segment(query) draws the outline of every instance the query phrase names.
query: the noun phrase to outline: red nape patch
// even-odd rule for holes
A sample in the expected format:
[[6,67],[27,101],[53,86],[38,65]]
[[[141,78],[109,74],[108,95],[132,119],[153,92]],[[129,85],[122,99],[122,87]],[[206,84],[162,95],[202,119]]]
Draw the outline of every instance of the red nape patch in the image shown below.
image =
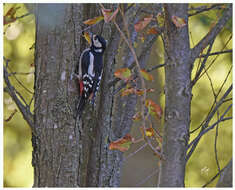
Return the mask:
[[80,92],[80,96],[82,96],[82,93],[84,88],[83,81],[79,80]]

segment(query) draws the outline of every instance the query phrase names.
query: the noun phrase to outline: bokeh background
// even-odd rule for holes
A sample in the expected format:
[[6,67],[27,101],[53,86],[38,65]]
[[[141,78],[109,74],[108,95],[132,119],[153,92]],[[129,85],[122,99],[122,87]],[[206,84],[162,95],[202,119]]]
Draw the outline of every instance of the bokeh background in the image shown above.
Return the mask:
[[[32,14],[3,27],[4,33],[4,57],[11,60],[9,63],[9,71],[18,73],[11,77],[11,82],[15,87],[23,96],[28,104],[31,100],[33,95],[34,75],[34,52],[35,30],[35,19]],[[32,156],[31,131],[29,127],[18,110],[10,121],[4,121],[4,187],[31,187],[33,184],[33,169],[31,163]],[[215,130],[210,130],[201,140],[196,150],[190,159],[187,165],[185,183],[187,187],[200,187],[212,178],[217,172],[214,149]],[[158,162],[150,149],[144,148],[126,160],[123,165],[123,174],[121,180],[121,186],[156,186],[157,174],[151,175],[154,169],[158,167]],[[206,116],[214,100],[209,80],[205,74],[193,89],[191,125],[191,130],[196,128]],[[219,18],[220,14],[216,10],[203,13],[189,18],[189,29],[190,33],[191,47],[198,43],[211,28],[213,24]],[[220,124],[219,129],[219,133],[217,145],[219,162],[222,169],[227,164],[232,157],[232,119]],[[232,53],[219,55],[208,72],[212,80],[216,93],[222,84],[227,74],[232,66]],[[232,49],[232,26],[231,21],[217,38],[213,47],[212,52],[220,51],[227,44],[224,50]],[[161,40],[158,39],[152,49],[151,56],[148,63],[149,67],[163,63],[164,54]],[[162,90],[164,78],[164,70],[160,69],[153,72],[156,83],[152,84],[157,90],[155,96],[159,98],[160,103],[164,108],[164,96]],[[4,92],[4,120],[8,119],[17,107],[9,95]],[[7,4],[4,4],[4,16],[12,6],[20,7],[18,8],[15,16],[21,16],[27,13],[31,10],[23,4]],[[220,94],[219,99],[232,82],[232,71]],[[125,157],[136,151],[142,144],[138,144],[131,147],[129,151],[125,153]],[[131,134],[136,137],[140,136],[139,132],[134,125]],[[220,108],[220,114],[224,111],[231,101]],[[207,64],[212,62],[216,56],[211,56],[208,60]],[[194,76],[199,59],[194,65],[193,76]],[[194,7],[201,6],[202,4],[190,4],[190,7]],[[198,133],[196,132],[190,138],[191,141]],[[18,81],[20,81],[28,90],[22,87]],[[216,180],[208,186],[215,186]],[[217,119],[215,116],[211,122],[214,123]],[[163,125],[163,121],[158,123],[159,127]],[[227,114],[232,117],[232,110]],[[33,111],[33,102],[30,110]],[[207,6],[211,4],[203,4]]]

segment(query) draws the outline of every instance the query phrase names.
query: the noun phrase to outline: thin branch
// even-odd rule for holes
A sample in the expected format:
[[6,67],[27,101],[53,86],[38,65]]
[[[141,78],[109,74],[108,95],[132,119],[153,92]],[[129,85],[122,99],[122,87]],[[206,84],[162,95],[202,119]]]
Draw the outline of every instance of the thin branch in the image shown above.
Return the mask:
[[[199,135],[190,143],[189,147],[192,146],[192,147],[186,157],[186,161],[188,161],[194,151],[202,136],[215,127],[218,123],[228,120],[232,119],[232,117],[230,117],[224,118],[224,117],[231,108],[232,107],[232,103],[226,110],[222,116],[221,116],[219,120],[209,127],[207,127],[209,123],[210,120],[206,122],[206,123],[203,127],[202,129],[204,130],[200,131]],[[220,105],[218,104],[222,101],[220,100],[221,101],[217,104]]]
[[34,72],[12,72],[11,74],[10,72],[8,76],[15,75],[25,75],[34,74]]
[[212,48],[214,41],[215,40],[212,40],[207,51],[207,55],[206,53],[207,56],[204,58],[202,63],[200,67],[198,72],[196,74],[194,78],[191,83],[192,88],[194,85],[195,85],[199,78],[201,73],[203,70],[205,66],[206,61],[208,60],[209,54]]
[[158,173],[158,169],[155,169],[153,172],[144,179],[137,184],[136,187],[138,187],[145,183],[152,177]]
[[[220,170],[220,166],[218,158],[217,149],[217,142],[218,134],[219,122],[216,126],[215,140],[214,145],[215,158],[218,169],[219,172]],[[207,71],[205,71],[208,78],[209,79],[211,88],[213,93],[215,105],[217,105],[217,96],[214,89],[212,80]],[[217,120],[219,120],[219,108],[217,111]]]
[[199,58],[203,57],[210,56],[218,55],[227,53],[231,53],[234,51],[231,49],[229,50],[227,50],[216,52],[211,53],[207,54],[203,54],[198,57]]
[[28,108],[27,105],[25,107],[18,98],[16,94],[17,91],[15,89],[11,84],[8,78],[8,74],[7,70],[4,65],[3,67],[4,69],[4,80],[6,84],[7,87],[6,88],[7,91],[18,107],[22,114],[26,122],[27,122],[31,129],[34,134],[35,135],[36,135],[35,131],[33,115]]
[[[219,56],[219,53],[211,62],[207,68],[205,68],[205,70],[200,76],[198,80],[204,75],[206,71],[208,71],[210,67],[214,64],[216,60]],[[222,50],[226,48],[227,45],[232,38],[232,35],[230,35],[230,37],[222,49]]]
[[17,109],[15,109],[10,115],[7,119],[4,119],[5,122],[9,122],[13,117],[17,111]]
[[[194,151],[201,137],[200,137],[203,132],[204,134],[205,129],[209,124],[209,123],[213,117],[216,112],[223,103],[223,101],[229,94],[232,90],[232,85],[231,85],[220,100],[219,101],[218,103],[213,110],[208,116],[206,121],[204,125],[203,125],[199,134],[188,146],[189,149],[192,145],[192,147],[186,157],[186,161],[188,161],[188,160]],[[220,116],[222,117],[225,115]]]
[[[207,119],[209,115],[213,109],[213,108],[215,104],[215,100],[213,104],[214,105],[212,105],[208,114],[206,117],[197,128],[191,131],[190,130],[190,134],[194,133],[196,131],[201,128],[201,127],[203,124]],[[225,78],[225,79],[222,84],[216,96],[217,97],[218,97],[220,93],[228,78],[232,70],[232,66],[231,66],[227,75]],[[224,100],[223,100],[222,104],[226,102],[227,101],[231,100],[230,99],[226,99]]]
[[[18,79],[17,78],[15,75],[12,75],[19,84],[28,92],[32,94],[34,93],[28,89],[28,88],[24,86],[22,82]],[[11,72],[12,73],[13,73],[10,68],[9,66],[8,68]],[[10,75],[11,74],[8,74],[8,78]]]
[[224,11],[223,15],[217,23],[207,34],[195,47],[191,50],[192,60],[194,60],[198,57],[199,57],[200,52],[202,52],[203,48],[204,48],[213,40],[214,40],[219,33],[226,24],[228,20],[232,17],[232,7],[230,4],[228,9]]
[[23,18],[27,16],[31,15],[31,13],[27,13],[21,16],[15,18],[17,19],[15,20]]
[[213,4],[212,6],[208,7],[203,6],[195,8],[188,9],[190,10],[188,11],[193,10],[198,10],[194,13],[189,14],[189,17],[192,16],[199,14],[203,12],[208,11],[212,9],[219,8],[220,10],[220,6],[223,6],[225,4]]
[[133,156],[141,150],[145,148],[148,144],[146,143],[141,146],[135,151],[129,154],[124,160],[125,163],[129,158]]
[[224,170],[227,166],[226,166],[222,169],[214,176],[205,184],[202,186],[203,188],[206,187],[216,179]]

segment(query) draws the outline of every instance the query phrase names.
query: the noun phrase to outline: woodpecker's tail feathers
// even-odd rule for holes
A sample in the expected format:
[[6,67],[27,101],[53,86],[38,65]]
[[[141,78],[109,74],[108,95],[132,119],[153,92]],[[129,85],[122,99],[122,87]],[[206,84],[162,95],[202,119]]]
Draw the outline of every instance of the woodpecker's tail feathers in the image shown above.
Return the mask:
[[77,108],[77,116],[79,116],[79,119],[81,117],[83,109],[84,109],[86,101],[87,100],[81,97],[78,103]]

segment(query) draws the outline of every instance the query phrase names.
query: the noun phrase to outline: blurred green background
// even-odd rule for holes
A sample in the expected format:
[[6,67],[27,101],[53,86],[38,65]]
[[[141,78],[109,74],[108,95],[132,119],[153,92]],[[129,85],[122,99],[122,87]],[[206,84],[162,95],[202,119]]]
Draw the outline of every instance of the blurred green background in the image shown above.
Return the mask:
[[[23,96],[28,104],[31,101],[34,82],[34,49],[33,47],[35,39],[35,17],[31,14],[12,23],[4,26],[4,54],[5,58],[10,59],[9,66],[10,72],[18,72],[16,76],[30,92],[26,91],[17,81],[12,75],[10,78],[12,83],[15,87]],[[18,110],[9,122],[4,121],[4,187],[31,187],[33,184],[33,169],[31,163],[32,153],[31,136],[31,132],[29,127],[23,118]],[[187,164],[185,183],[187,187],[201,187],[212,177],[217,173],[217,168],[214,154],[214,148],[215,130],[212,130],[203,137],[194,153]],[[191,130],[197,127],[206,116],[214,100],[209,80],[205,73],[193,89],[193,94],[191,114]],[[221,11],[213,10],[189,18],[189,26],[191,45],[192,48],[211,28],[214,22],[219,18]],[[218,151],[218,156],[221,169],[228,163],[232,156],[232,120],[219,124],[219,133],[217,145]],[[232,53],[219,55],[208,73],[210,76],[217,93],[224,80],[229,70],[232,66]],[[232,33],[232,26],[231,21],[217,38],[213,47],[212,52],[220,51],[229,39],[226,49],[232,49],[232,40],[230,40]],[[4,120],[8,118],[17,108],[10,96],[4,92]],[[21,16],[27,13],[28,11],[24,4],[4,4],[4,16],[12,6],[21,7],[16,11],[16,16]],[[159,56],[160,63],[163,63],[163,49],[159,42],[152,50],[152,56]],[[230,74],[227,81],[222,90],[218,99],[223,95],[225,91],[232,83],[232,74]],[[161,81],[164,81],[164,72],[162,68],[157,73]],[[141,159],[143,163],[146,162],[146,156],[141,156],[135,155],[134,158]],[[224,111],[231,102],[225,104],[219,110],[220,114]],[[192,76],[195,75],[196,70],[199,59],[195,62]],[[191,141],[200,131],[196,131],[190,138]],[[216,56],[211,56],[208,61],[207,64],[214,60]],[[164,96],[162,93],[161,98],[161,105],[164,105]],[[147,161],[155,164],[155,157],[151,156],[153,159]],[[201,4],[190,4],[194,7],[201,6]],[[217,120],[216,115],[211,122],[211,124]],[[149,60],[155,65],[154,57]],[[128,165],[124,172],[128,173]],[[210,185],[215,186],[216,180]],[[33,102],[30,110],[33,111]],[[232,116],[232,111],[227,115]],[[233,96],[229,95],[230,99]]]

